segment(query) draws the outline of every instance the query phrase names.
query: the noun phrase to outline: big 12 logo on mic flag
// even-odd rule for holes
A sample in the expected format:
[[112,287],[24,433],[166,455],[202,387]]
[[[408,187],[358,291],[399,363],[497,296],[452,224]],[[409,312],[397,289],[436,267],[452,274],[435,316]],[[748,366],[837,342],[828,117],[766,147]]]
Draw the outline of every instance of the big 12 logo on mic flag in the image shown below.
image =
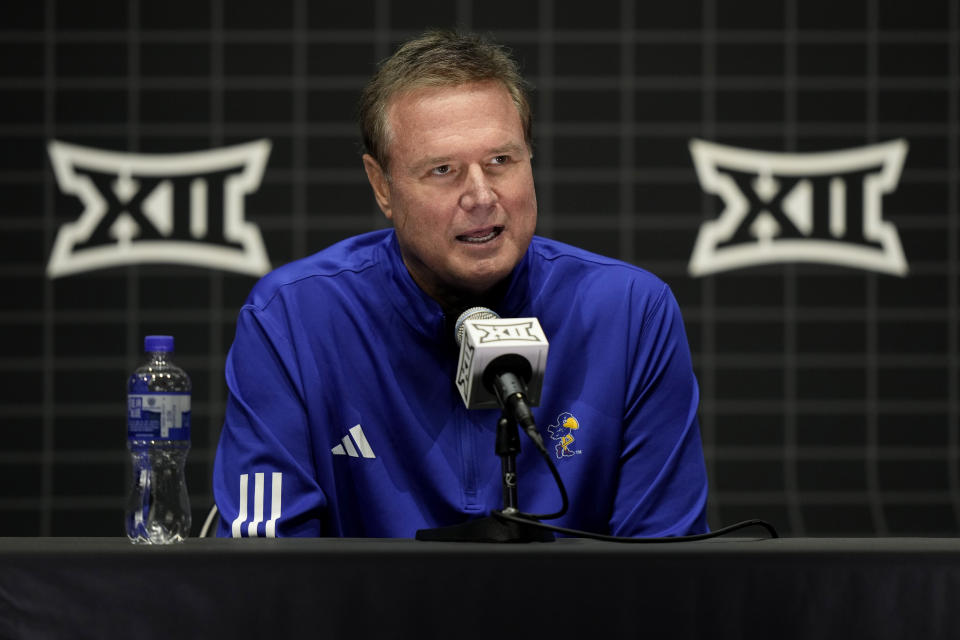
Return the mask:
[[760,264],[792,262],[819,262],[905,276],[908,266],[896,226],[882,217],[882,195],[896,190],[907,151],[907,142],[901,139],[852,149],[809,153],[777,153],[738,148],[695,139],[689,145],[699,181],[704,191],[721,197],[725,207],[716,219],[702,223],[687,270],[695,277]]
[[468,319],[463,324],[464,330],[458,362],[456,384],[467,409],[497,408],[499,404],[495,394],[483,385],[483,374],[489,364],[498,357],[513,354],[524,357],[530,365],[532,378],[527,383],[526,395],[528,403],[532,406],[538,405],[542,388],[549,343],[537,318],[494,318],[490,319]]
[[47,267],[48,277],[53,278],[101,268],[140,263],[188,264],[259,276],[270,270],[270,264],[259,227],[244,218],[244,197],[259,188],[271,147],[269,140],[260,140],[228,147],[184,153],[148,154],[108,151],[52,140],[47,147],[59,189],[80,199],[85,207],[76,221],[63,224],[56,237]]

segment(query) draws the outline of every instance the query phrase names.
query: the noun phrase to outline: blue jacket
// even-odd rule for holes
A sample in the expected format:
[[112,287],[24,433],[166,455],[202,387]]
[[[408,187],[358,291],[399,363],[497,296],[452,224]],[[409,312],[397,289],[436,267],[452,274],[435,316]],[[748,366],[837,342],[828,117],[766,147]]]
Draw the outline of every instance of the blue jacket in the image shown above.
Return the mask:
[[[274,536],[413,537],[416,530],[463,522],[502,507],[500,459],[493,453],[498,410],[466,410],[454,384],[458,351],[441,307],[414,284],[402,261],[392,229],[359,235],[271,272],[255,286],[239,315],[236,336],[225,364],[229,398],[214,469],[214,495],[221,514],[219,536]],[[640,536],[678,535],[705,532],[706,474],[697,420],[698,392],[679,309],[667,285],[643,269],[536,236],[515,270],[498,311],[502,317],[538,317],[550,344],[541,402],[533,414],[570,495],[570,512],[552,524],[617,535]],[[548,514],[559,509],[560,497],[547,467],[525,435],[517,461],[521,510]]]

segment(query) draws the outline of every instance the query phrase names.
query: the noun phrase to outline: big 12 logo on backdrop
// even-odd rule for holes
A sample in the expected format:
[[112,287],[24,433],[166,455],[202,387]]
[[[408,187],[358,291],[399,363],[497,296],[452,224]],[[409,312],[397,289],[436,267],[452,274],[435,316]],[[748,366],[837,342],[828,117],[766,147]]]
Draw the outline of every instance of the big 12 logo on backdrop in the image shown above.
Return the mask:
[[76,221],[63,224],[58,231],[47,267],[48,277],[53,278],[101,268],[140,263],[188,264],[259,276],[270,270],[270,264],[259,227],[245,220],[244,197],[258,190],[271,148],[270,140],[259,140],[233,146],[185,153],[147,154],[102,150],[52,140],[47,147],[59,189],[80,199],[85,207]]
[[907,142],[901,139],[852,149],[809,153],[777,153],[738,148],[695,139],[689,145],[699,181],[704,191],[721,197],[725,207],[716,219],[702,222],[688,267],[689,274],[696,276],[763,264],[791,262],[820,262],[903,276],[907,275],[908,267],[896,226],[882,217],[882,195],[896,190],[907,151]]

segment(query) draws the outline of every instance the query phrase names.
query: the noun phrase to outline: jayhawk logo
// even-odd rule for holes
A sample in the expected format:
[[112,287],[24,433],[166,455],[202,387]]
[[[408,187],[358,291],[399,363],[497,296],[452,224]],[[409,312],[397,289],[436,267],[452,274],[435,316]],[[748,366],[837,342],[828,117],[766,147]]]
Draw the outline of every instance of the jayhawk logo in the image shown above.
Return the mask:
[[546,427],[551,439],[559,441],[555,448],[555,452],[557,459],[562,459],[566,457],[570,457],[583,452],[580,450],[575,450],[570,447],[576,439],[572,433],[580,428],[578,420],[569,412],[564,412],[558,416],[556,423]]

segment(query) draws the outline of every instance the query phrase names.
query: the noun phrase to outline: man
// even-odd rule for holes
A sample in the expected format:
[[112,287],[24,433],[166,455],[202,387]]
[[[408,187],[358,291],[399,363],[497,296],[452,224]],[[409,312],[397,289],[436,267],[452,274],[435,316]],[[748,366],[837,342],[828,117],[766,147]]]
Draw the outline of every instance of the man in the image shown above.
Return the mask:
[[[640,268],[534,236],[537,209],[531,164],[531,118],[527,92],[515,64],[502,49],[475,37],[434,31],[404,45],[382,66],[362,94],[360,116],[366,150],[363,162],[375,199],[394,229],[360,235],[273,271],[255,286],[238,318],[237,335],[225,366],[230,398],[215,465],[214,492],[221,515],[220,536],[283,536],[412,537],[417,530],[465,522],[501,507],[500,461],[493,453],[498,410],[466,410],[453,381],[458,355],[451,324],[461,310],[482,303],[506,317],[538,317],[551,344],[541,401],[534,413],[570,495],[570,512],[552,524],[617,535],[647,537],[705,532],[706,479],[696,416],[698,393],[677,303],[665,284]],[[521,510],[550,514],[561,502],[552,476],[531,445],[517,456]]]

